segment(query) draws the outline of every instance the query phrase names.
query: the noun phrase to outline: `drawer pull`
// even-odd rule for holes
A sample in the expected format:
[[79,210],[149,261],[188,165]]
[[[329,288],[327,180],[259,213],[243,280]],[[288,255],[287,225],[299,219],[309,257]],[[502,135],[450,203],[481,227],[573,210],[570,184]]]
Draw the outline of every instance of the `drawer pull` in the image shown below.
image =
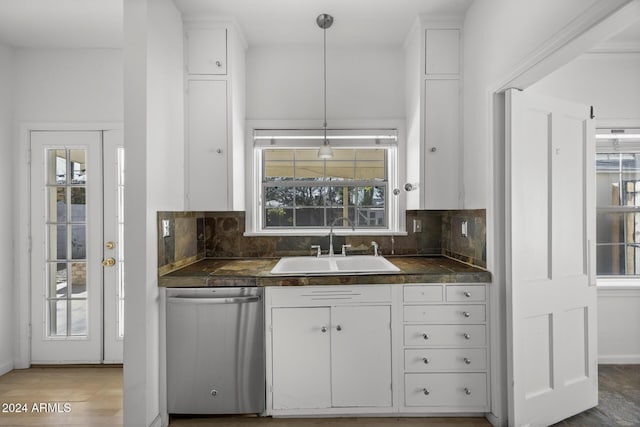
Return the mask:
[[464,363],[468,365],[472,364],[471,363],[471,359],[465,357],[464,359]]
[[336,328],[337,331],[341,331],[342,329],[341,325],[337,325]]
[[462,294],[464,294],[464,296],[468,298],[471,297],[471,293],[468,291],[466,291]]
[[429,335],[425,333],[423,333],[422,336],[424,340],[428,340],[429,339]]
[[422,389],[424,395],[428,396],[430,393],[430,391],[428,389],[424,388],[423,387],[423,391]]
[[423,360],[424,364],[429,364],[429,359],[425,357],[423,357]]
[[465,318],[469,318],[471,316],[470,312],[465,311],[462,313]]
[[321,328],[321,332],[326,333],[327,331],[327,330],[326,326],[322,326]]
[[465,387],[464,390],[464,391],[466,395],[470,395],[472,394],[470,389]]
[[464,333],[463,335],[466,340],[472,339],[471,338],[471,337],[469,333]]

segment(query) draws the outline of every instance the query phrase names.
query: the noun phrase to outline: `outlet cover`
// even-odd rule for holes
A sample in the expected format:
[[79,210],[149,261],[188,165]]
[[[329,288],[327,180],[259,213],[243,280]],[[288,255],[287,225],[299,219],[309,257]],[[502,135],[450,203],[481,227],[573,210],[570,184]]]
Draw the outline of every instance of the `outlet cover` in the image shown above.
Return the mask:
[[413,219],[413,232],[416,233],[422,232],[422,221],[418,219]]
[[162,222],[162,237],[169,237],[170,235],[170,221],[167,219],[163,219]]

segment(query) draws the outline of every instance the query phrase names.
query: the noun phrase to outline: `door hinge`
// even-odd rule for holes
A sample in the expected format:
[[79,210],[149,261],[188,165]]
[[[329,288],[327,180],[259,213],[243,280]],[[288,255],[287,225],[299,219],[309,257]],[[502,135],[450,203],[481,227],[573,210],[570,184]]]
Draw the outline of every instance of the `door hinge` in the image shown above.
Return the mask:
[[590,106],[590,119],[594,119],[595,117],[594,111],[594,107],[592,106]]

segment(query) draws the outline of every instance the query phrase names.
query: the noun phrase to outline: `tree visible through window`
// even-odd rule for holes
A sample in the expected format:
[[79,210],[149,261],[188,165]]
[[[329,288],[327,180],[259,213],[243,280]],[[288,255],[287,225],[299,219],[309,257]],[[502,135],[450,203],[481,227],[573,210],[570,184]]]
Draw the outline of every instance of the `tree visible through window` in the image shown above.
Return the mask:
[[[336,218],[348,217],[356,228],[388,228],[388,192],[387,148],[333,148],[334,158],[327,160],[317,159],[317,148],[265,148],[262,157],[262,173],[263,225],[264,229],[275,228],[314,228],[329,227]],[[336,226],[343,227],[349,226],[340,222]]]

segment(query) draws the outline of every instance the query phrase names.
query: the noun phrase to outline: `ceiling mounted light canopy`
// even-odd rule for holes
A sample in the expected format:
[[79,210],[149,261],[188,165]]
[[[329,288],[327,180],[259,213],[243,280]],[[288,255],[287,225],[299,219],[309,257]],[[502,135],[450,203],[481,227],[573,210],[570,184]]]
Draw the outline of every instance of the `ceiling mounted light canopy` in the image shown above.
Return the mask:
[[324,133],[323,144],[318,151],[317,158],[324,159],[329,159],[333,158],[333,152],[329,144],[327,137],[327,113],[326,115],[327,105],[326,86],[327,86],[326,55],[326,30],[332,26],[333,22],[333,17],[328,14],[320,14],[316,19],[316,23],[323,31],[323,64],[324,68],[323,75],[324,88],[323,92],[324,102],[324,116],[323,127]]

